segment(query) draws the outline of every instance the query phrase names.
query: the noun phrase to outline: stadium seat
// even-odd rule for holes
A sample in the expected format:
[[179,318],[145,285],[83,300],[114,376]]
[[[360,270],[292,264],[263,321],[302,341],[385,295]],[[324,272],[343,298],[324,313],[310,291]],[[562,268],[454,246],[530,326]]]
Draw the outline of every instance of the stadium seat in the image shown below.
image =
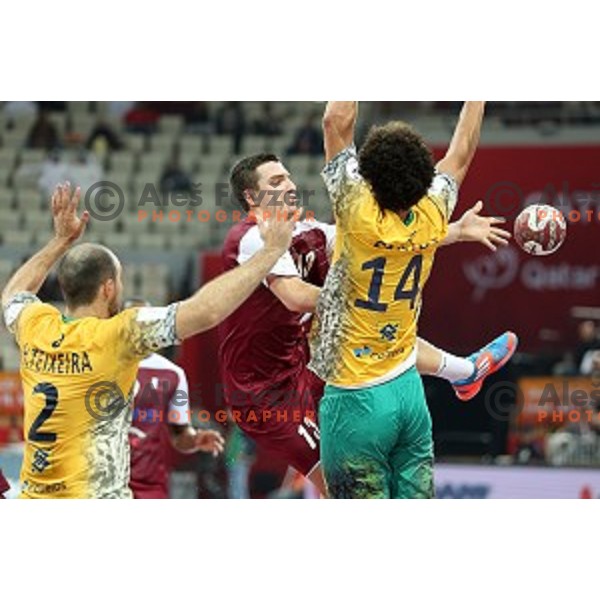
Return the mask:
[[14,166],[16,161],[16,153],[14,148],[9,147],[0,148],[0,171],[10,172]]
[[135,248],[135,236],[128,232],[103,232],[100,239],[104,245],[117,251],[122,250],[129,250]]
[[160,118],[159,123],[159,129],[162,134],[168,134],[172,137],[177,136],[181,131],[183,127],[184,119],[179,115],[165,115]]
[[143,233],[137,236],[137,244],[140,249],[151,250],[164,250],[166,247],[166,238],[163,234],[159,232],[153,233]]
[[174,136],[168,133],[154,134],[151,138],[151,153],[157,156],[160,156],[163,161],[167,161],[170,157],[172,153],[175,141]]
[[202,138],[198,135],[185,135],[179,138],[178,143],[180,150],[181,157],[185,156],[192,156],[196,159],[200,157],[202,149]]
[[140,155],[140,164],[139,173],[148,173],[147,178],[159,178],[169,157],[163,154],[155,152]]
[[40,210],[30,209],[32,210],[27,210],[22,213],[24,217],[24,226],[27,230],[36,232],[40,231],[47,232],[52,230],[52,216],[49,210]]
[[0,207],[5,207],[12,206],[15,201],[15,195],[13,190],[9,188],[0,187]]
[[96,123],[96,117],[93,115],[83,113],[79,114],[70,115],[71,131],[72,134],[78,134],[84,140],[86,140],[92,131]]
[[123,139],[125,143],[127,149],[135,153],[138,153],[146,151],[148,142],[146,134],[135,133],[137,134],[124,134]]
[[323,164],[323,160],[316,157],[305,155],[293,155],[285,158],[285,162],[292,176],[292,180],[295,177],[296,184],[298,185],[298,178],[308,176],[306,175],[318,174],[320,168]]
[[129,150],[123,150],[119,151],[114,151],[110,153],[108,162],[109,166],[108,173],[112,174],[114,173],[118,173],[128,178],[133,172],[136,160],[135,154]]
[[222,157],[228,156],[232,150],[232,135],[215,135],[210,138],[210,155]]
[[29,209],[37,210],[41,207],[48,210],[50,205],[50,200],[44,198],[40,191],[35,189],[19,189],[17,193],[17,205],[20,210],[31,210]]
[[225,165],[227,156],[223,155],[212,154],[208,155],[203,155],[200,160],[200,174],[202,178],[209,178],[213,180],[220,178],[225,174]]
[[[12,260],[4,258],[0,258],[0,282],[5,283],[9,277],[12,273],[15,266]],[[0,330],[1,332],[1,327]]]
[[0,207],[0,223],[2,223],[2,227],[3,231],[7,231],[11,230],[14,231],[19,229],[22,222],[22,217],[20,211],[14,209],[9,207]]
[[2,232],[3,245],[14,248],[31,249],[33,237],[33,232],[24,230],[7,230]]
[[17,150],[23,148],[24,144],[25,144],[27,132],[22,131],[13,129],[14,130],[5,130],[0,133],[0,137],[2,141],[4,147],[12,148]]

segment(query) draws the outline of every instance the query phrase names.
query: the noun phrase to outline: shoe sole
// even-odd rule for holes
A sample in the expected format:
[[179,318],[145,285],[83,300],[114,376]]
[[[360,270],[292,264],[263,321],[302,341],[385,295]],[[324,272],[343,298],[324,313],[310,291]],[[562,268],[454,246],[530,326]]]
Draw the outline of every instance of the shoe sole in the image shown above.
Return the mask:
[[504,358],[486,373],[487,374],[478,381],[469,386],[468,391],[463,392],[455,388],[455,392],[460,401],[466,402],[471,400],[479,393],[486,378],[498,371],[511,359],[515,352],[518,344],[518,338],[514,333],[510,332],[509,335],[509,350]]

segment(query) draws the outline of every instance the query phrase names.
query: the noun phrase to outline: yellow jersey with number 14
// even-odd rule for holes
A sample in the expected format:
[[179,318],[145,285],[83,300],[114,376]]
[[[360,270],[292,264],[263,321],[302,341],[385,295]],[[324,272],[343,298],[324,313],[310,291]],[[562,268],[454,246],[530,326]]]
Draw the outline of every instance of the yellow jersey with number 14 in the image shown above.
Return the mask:
[[127,310],[110,319],[84,318],[73,320],[63,317],[55,307],[41,302],[32,294],[23,293],[12,298],[5,308],[5,319],[9,328],[14,333],[21,352],[21,373],[24,397],[24,427],[25,449],[21,475],[22,498],[131,498],[129,486],[130,461],[128,433],[132,414],[132,392],[140,360],[157,349],[175,343],[175,307]]
[[311,336],[311,369],[329,384],[349,388],[367,387],[389,381],[415,364],[416,354],[417,324],[423,288],[430,274],[436,249],[447,234],[448,220],[457,198],[457,185],[449,175],[437,175],[428,194],[413,207],[405,221],[394,213],[380,209],[366,181],[359,175],[356,149],[350,147],[334,158],[324,169],[323,176],[333,203],[337,229],[336,245],[332,265],[319,299]]

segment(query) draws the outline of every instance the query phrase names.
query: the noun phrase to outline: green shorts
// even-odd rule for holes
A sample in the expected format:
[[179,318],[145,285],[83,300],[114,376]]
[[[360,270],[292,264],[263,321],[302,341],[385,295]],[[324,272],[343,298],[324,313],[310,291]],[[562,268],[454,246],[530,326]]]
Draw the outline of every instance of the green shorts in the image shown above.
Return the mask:
[[343,389],[328,385],[319,408],[321,439],[321,462],[330,497],[335,498],[432,498],[434,494],[433,473],[433,446],[431,418],[426,402],[421,378],[416,369],[412,368],[392,381],[377,386],[355,390]]

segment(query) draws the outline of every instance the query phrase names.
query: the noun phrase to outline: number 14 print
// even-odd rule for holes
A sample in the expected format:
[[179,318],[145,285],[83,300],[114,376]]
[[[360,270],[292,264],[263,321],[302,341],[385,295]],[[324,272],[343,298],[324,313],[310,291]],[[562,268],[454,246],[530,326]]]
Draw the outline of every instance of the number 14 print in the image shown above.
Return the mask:
[[[388,304],[380,301],[380,294],[384,276],[387,259],[382,256],[364,263],[362,266],[362,271],[373,270],[373,273],[369,287],[367,300],[359,299],[355,300],[355,306],[368,310],[379,312],[384,312],[388,309]],[[420,289],[420,280],[421,276],[423,259],[422,255],[417,255],[412,258],[400,279],[394,295],[394,300],[410,300],[410,310],[414,309],[416,300]],[[410,277],[414,272],[414,276],[412,286],[408,289],[404,289]]]

